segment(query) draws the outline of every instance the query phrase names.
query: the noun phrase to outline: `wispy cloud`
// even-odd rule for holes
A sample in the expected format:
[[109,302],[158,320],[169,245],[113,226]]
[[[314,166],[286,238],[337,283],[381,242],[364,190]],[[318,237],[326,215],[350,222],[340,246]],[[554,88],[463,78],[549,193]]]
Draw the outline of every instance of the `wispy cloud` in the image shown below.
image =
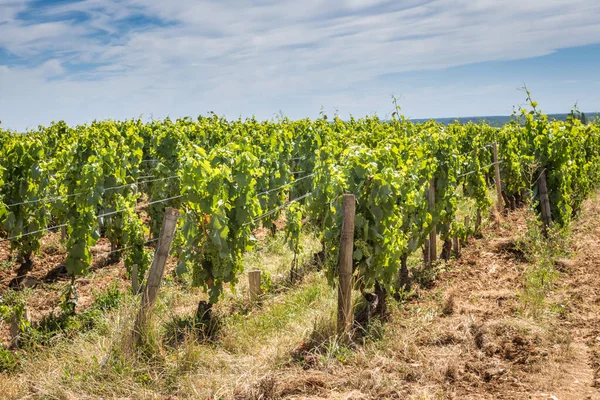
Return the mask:
[[[269,117],[281,108],[294,117],[317,113],[321,105],[355,113],[389,110],[389,94],[406,88],[393,88],[382,76],[416,71],[433,70],[487,61],[513,60],[550,54],[558,49],[600,43],[600,3],[593,0],[574,0],[567,4],[559,0],[506,1],[486,0],[389,1],[375,0],[316,1],[266,0],[257,1],[133,0],[34,1],[0,0],[0,119],[10,126],[21,127],[60,118],[75,122],[89,121],[94,118],[137,116],[141,114],[195,114],[211,110],[233,117],[255,113],[260,117]],[[413,86],[410,98],[422,97]]]

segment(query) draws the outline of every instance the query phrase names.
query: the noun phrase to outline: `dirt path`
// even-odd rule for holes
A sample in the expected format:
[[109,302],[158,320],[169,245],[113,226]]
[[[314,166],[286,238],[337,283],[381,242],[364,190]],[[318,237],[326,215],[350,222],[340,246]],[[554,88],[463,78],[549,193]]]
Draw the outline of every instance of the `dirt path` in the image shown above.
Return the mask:
[[[486,395],[480,393],[472,398],[486,398],[487,394],[493,393],[499,398],[544,398],[565,400],[586,399],[600,400],[600,194],[598,193],[585,202],[578,220],[574,223],[572,235],[572,260],[562,260],[557,266],[561,272],[554,289],[546,301],[546,308],[553,307],[554,312],[533,323],[531,331],[539,330],[539,335],[521,335],[529,345],[527,362],[520,363],[506,356],[503,365],[519,384],[511,388],[500,382],[485,388]],[[492,323],[503,315],[507,323],[522,323],[518,316],[518,288],[523,287],[523,273],[524,261],[510,245],[525,229],[522,213],[518,211],[508,216],[500,227],[487,232],[486,239],[478,241],[465,251],[465,257],[457,262],[455,281],[460,282],[467,273],[468,279],[462,284],[451,284],[445,289],[457,294],[457,300],[471,316],[477,316]],[[471,272],[464,271],[460,266],[466,264],[472,268]],[[471,306],[474,297],[484,299]],[[455,273],[451,271],[445,279],[450,278]]]
[[[600,193],[586,201],[572,232],[572,259],[557,264],[560,273],[539,317],[531,319],[523,309],[522,293],[525,272],[531,265],[515,243],[526,233],[526,213],[522,210],[511,212],[498,224],[485,226],[482,239],[473,239],[464,247],[462,257],[449,263],[429,288],[419,290],[415,297],[397,307],[390,304],[390,320],[373,330],[363,342],[349,349],[335,340],[304,353],[282,347],[281,363],[260,370],[260,378],[240,375],[226,386],[234,394],[222,396],[239,400],[272,399],[453,399],[490,400],[503,399],[600,400]],[[127,285],[122,266],[99,269],[93,282],[103,282],[109,277]],[[197,379],[201,382],[211,374],[221,374],[221,370],[203,369]],[[232,357],[228,362],[244,366],[245,356],[236,359]],[[44,290],[35,287],[32,297]],[[288,349],[295,355],[287,360]]]
[[561,322],[572,336],[572,361],[565,367],[567,375],[566,385],[557,392],[557,397],[561,399],[600,399],[600,193],[585,203],[580,219],[575,225],[573,235],[573,244],[574,256],[571,262],[567,262],[563,264],[564,271],[559,282],[559,287],[554,296],[556,301],[562,301],[567,309],[565,317]]
[[600,258],[600,193],[586,202],[573,232],[573,259],[559,265],[561,273],[545,304],[546,314],[535,319],[524,315],[520,295],[524,282],[524,271],[530,266],[523,254],[513,244],[527,229],[524,210],[518,210],[505,217],[499,225],[486,227],[483,239],[471,240],[460,259],[451,262],[449,270],[440,274],[433,287],[420,292],[418,298],[393,311],[391,319],[386,325],[383,339],[372,346],[367,345],[356,350],[358,354],[352,361],[340,363],[330,362],[301,370],[292,367],[273,376],[275,391],[287,398],[308,399],[381,399],[385,398],[428,399],[548,399],[556,400],[600,399]]

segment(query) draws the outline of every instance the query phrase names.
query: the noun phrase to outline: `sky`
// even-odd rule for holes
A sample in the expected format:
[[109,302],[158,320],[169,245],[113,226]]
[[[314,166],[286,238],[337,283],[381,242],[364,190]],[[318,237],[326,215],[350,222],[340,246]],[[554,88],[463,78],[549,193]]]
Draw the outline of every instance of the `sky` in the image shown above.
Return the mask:
[[542,110],[548,113],[568,112],[576,102],[580,111],[600,111],[600,3],[596,0],[435,0],[344,0],[340,1],[292,0],[33,0],[0,0],[0,120],[4,129],[26,130],[61,119],[72,125],[97,119],[154,118],[193,116],[212,112],[232,118],[253,116],[267,120],[281,113],[292,118],[317,117],[320,112],[358,117],[375,113],[385,118],[393,112],[392,95],[396,96],[405,116],[413,118],[508,115],[526,100],[521,88],[525,83]]

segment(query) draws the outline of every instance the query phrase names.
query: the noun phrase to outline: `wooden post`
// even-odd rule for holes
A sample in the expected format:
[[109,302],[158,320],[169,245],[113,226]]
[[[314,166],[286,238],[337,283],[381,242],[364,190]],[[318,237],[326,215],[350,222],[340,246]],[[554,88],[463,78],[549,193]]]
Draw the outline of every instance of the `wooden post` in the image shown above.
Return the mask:
[[424,241],[423,250],[423,257],[424,265],[428,267],[429,267],[431,262],[430,257],[430,248],[429,239],[427,239]]
[[162,279],[166,262],[169,254],[171,245],[174,237],[179,211],[172,208],[166,208],[158,242],[156,253],[151,265],[146,284],[143,291],[139,312],[136,319],[134,330],[134,344],[140,344],[143,335],[143,331],[146,327],[147,316],[154,306]]
[[261,292],[261,271],[259,270],[248,271],[249,287],[249,291],[250,299],[253,303],[257,301]]
[[479,234],[481,229],[482,219],[481,211],[478,209],[476,213],[476,218],[474,230],[475,230],[476,238]]
[[[430,233],[429,244],[429,258],[430,264],[437,260],[437,235],[436,228],[435,224],[434,224]],[[428,206],[430,211],[433,211],[435,207],[435,181],[433,178],[430,182],[428,197]]]
[[349,332],[353,323],[352,294],[352,275],[353,271],[352,264],[354,229],[355,207],[355,196],[350,194],[343,195],[342,212],[342,226],[340,240],[339,267],[338,304],[337,327],[338,335],[342,335]]
[[453,239],[453,246],[454,254],[455,258],[459,258],[461,254],[461,245],[460,240],[456,235]]
[[497,142],[493,142],[493,158],[495,170],[495,176],[497,196],[497,210],[500,215],[503,210],[503,201],[501,185],[500,172],[498,156],[498,151]]
[[131,275],[132,283],[132,291],[134,295],[137,295],[139,289],[138,276],[138,268],[137,264],[133,264],[132,267]]
[[27,307],[25,305],[22,310],[22,313],[18,314],[13,312],[11,319],[11,323],[10,330],[11,339],[10,348],[17,348],[19,344],[21,337],[21,331],[20,327],[21,321],[26,321],[27,323],[31,323]]
[[108,257],[109,262],[111,261],[115,261],[119,260],[120,256],[118,251],[117,250],[117,245],[113,243],[111,243],[111,250]]
[[544,226],[544,231],[548,228],[552,220],[551,213],[548,191],[547,186],[545,168],[541,173],[539,179],[539,188],[541,211],[542,215],[542,219]]

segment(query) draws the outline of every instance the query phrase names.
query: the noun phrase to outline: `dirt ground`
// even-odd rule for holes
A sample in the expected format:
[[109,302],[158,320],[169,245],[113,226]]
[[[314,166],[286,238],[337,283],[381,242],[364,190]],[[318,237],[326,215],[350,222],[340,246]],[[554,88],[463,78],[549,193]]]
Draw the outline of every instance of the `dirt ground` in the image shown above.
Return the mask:
[[294,367],[266,376],[249,390],[242,391],[237,398],[358,399],[410,398],[415,399],[600,399],[600,194],[587,201],[573,229],[572,259],[559,263],[560,276],[546,302],[546,308],[553,306],[562,312],[548,313],[536,319],[525,317],[520,310],[519,294],[524,282],[523,274],[528,265],[524,257],[512,244],[526,231],[525,213],[521,209],[503,217],[501,222],[485,228],[483,238],[470,240],[460,259],[451,261],[448,270],[440,274],[433,287],[419,293],[418,299],[393,312],[380,345],[367,346],[350,362],[308,367],[301,371]]
[[[431,287],[419,290],[416,297],[393,309],[390,318],[383,326],[380,339],[357,345],[352,355],[327,362],[319,362],[312,353],[306,353],[302,361],[275,367],[255,382],[235,381],[235,399],[405,399],[600,399],[600,193],[585,202],[578,220],[573,226],[572,258],[556,265],[560,273],[546,302],[546,309],[551,310],[536,318],[524,315],[519,297],[524,283],[524,271],[530,267],[523,254],[512,245],[526,231],[525,212],[520,209],[504,216],[500,222],[484,227],[483,238],[471,240],[463,249],[461,258],[450,261]],[[53,309],[59,302],[59,288],[68,278],[60,266],[66,256],[57,249],[58,234],[46,236],[41,255],[34,260],[34,268],[23,282],[32,292],[28,306],[34,320]],[[89,303],[93,292],[107,286],[110,280],[118,280],[124,287],[129,287],[122,264],[106,265],[100,254],[110,250],[108,243],[101,241],[94,250],[98,255],[92,275],[78,281],[82,309]],[[0,294],[17,274],[16,265],[0,268]],[[6,265],[8,247],[4,243],[0,247],[0,261]],[[0,332],[3,341],[7,334],[5,325]]]
[[[10,244],[6,242],[0,244],[0,295],[10,288],[19,287],[26,292],[27,310],[31,321],[38,321],[44,316],[57,309],[61,301],[61,294],[70,279],[65,267],[66,253],[63,246],[60,242],[60,233],[51,233],[42,237],[42,244],[39,254],[33,256],[31,269],[27,271],[20,271],[20,264],[10,250]],[[93,261],[89,274],[76,280],[78,299],[76,311],[86,310],[94,300],[94,293],[99,293],[105,290],[112,282],[117,282],[123,291],[128,289],[131,284],[127,278],[123,261],[113,262],[109,257],[111,250],[110,244],[107,239],[103,238],[92,248]],[[0,342],[10,343],[9,324],[0,324]],[[176,261],[171,259],[168,264],[168,269],[172,269]]]

